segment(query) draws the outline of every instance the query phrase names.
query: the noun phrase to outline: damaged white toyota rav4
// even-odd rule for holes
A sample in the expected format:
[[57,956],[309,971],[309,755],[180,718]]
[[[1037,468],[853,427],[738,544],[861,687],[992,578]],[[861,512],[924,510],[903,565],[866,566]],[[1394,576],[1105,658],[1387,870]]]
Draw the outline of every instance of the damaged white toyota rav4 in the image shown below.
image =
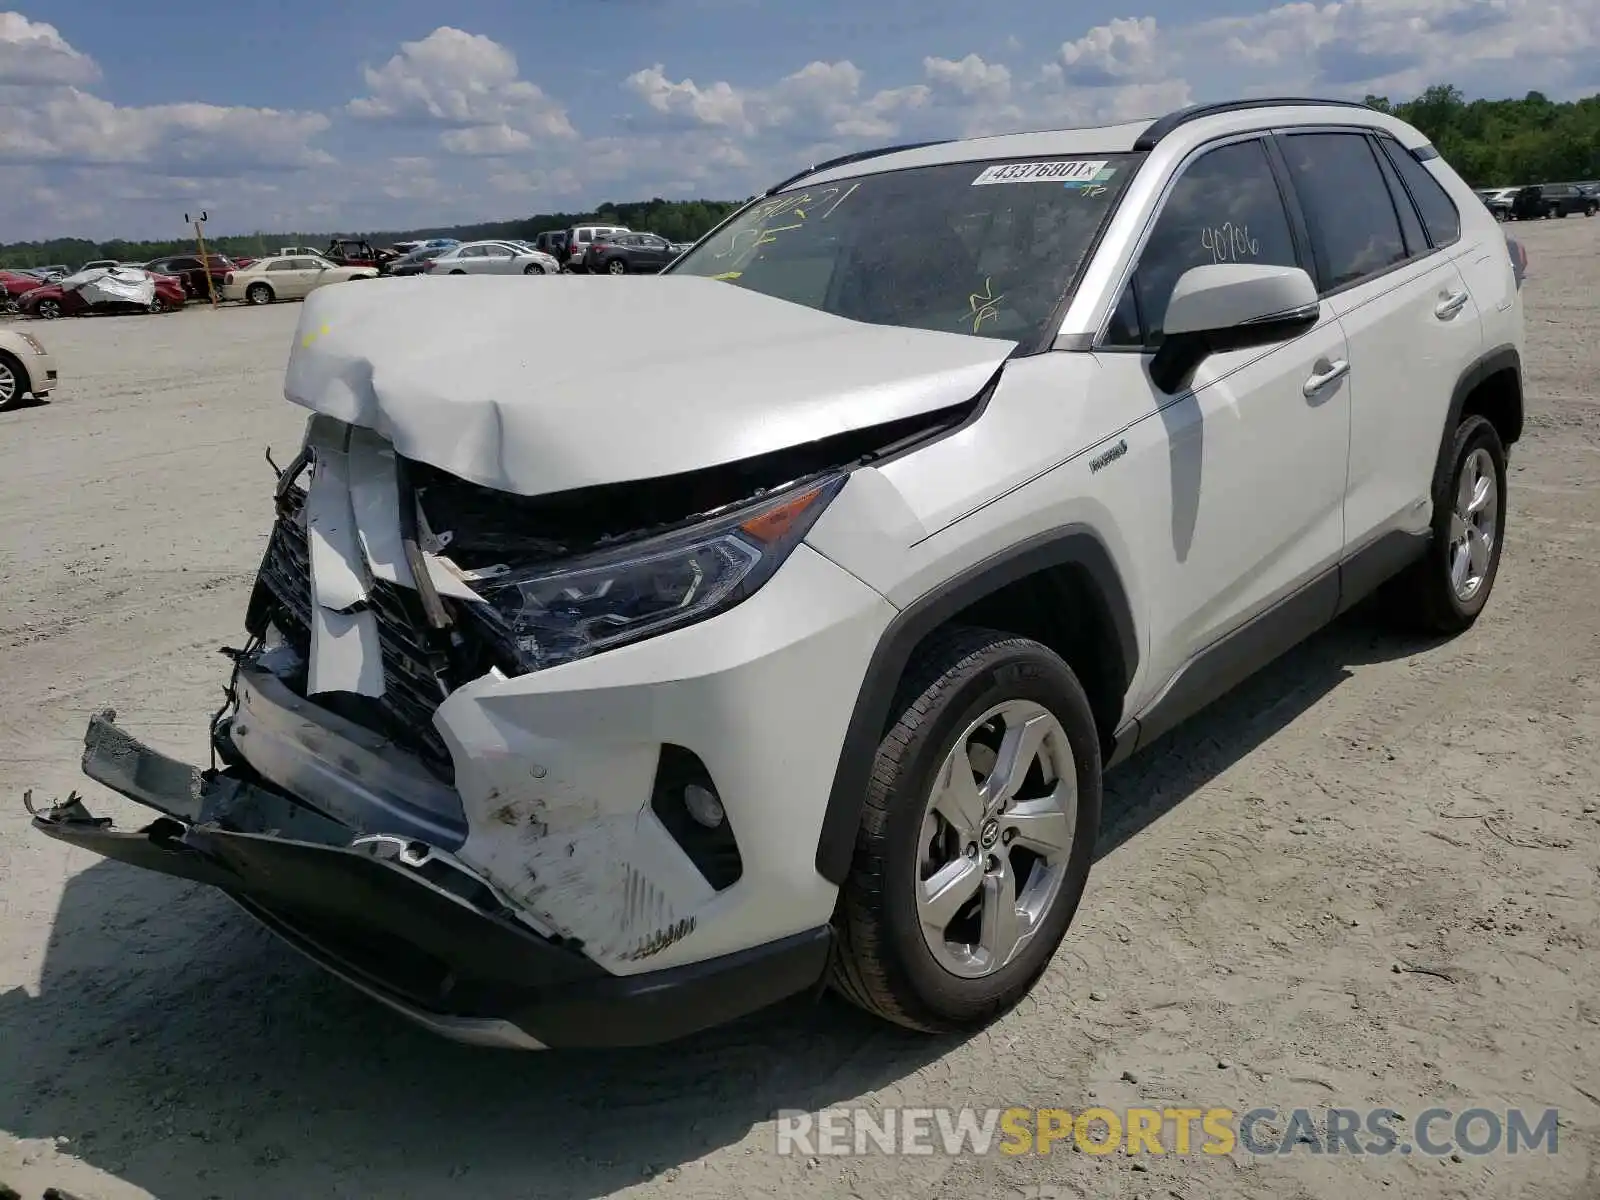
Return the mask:
[[[205,771],[162,757],[103,713],[90,721],[83,770],[159,813],[145,829],[117,832],[73,796],[35,815],[42,832],[109,857],[216,886],[316,961],[410,1017],[461,1040],[534,1048],[640,1044],[682,1036],[826,983],[877,1015],[921,1031],[973,1030],[1018,1002],[1048,966],[1083,894],[1100,821],[1101,773],[1373,591],[1393,617],[1439,633],[1470,627],[1492,590],[1506,523],[1506,451],[1522,433],[1522,302],[1501,228],[1413,127],[1355,104],[1255,100],[1185,110],[1153,122],[902,147],[819,165],[745,206],[657,278],[571,278],[553,290],[506,278],[320,290],[307,301],[286,373],[287,398],[312,411],[302,452],[277,478],[276,515]],[[536,348],[609,328],[604,354],[554,364]]]

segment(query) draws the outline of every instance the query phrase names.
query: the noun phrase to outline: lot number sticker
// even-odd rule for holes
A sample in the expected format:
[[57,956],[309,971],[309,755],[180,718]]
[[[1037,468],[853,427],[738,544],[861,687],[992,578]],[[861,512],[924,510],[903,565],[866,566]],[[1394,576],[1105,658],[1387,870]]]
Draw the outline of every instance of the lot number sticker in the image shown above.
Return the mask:
[[1114,175],[1114,168],[1108,168],[1105,160],[1095,161],[1073,160],[1068,161],[1030,162],[991,165],[985,169],[972,181],[972,186],[1012,183],[1056,183],[1070,186],[1101,182]]

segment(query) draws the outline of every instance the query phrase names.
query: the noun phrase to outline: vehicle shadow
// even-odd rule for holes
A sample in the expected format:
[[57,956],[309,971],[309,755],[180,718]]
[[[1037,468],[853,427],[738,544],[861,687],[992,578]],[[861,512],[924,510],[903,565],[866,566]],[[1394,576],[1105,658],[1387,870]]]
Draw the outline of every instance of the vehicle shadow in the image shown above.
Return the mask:
[[[876,1022],[831,997],[795,1000],[735,1025],[662,1048],[601,1053],[527,1054],[460,1047],[423,1032],[300,960],[209,889],[102,862],[69,879],[56,915],[36,997],[19,988],[0,996],[0,1129],[28,1139],[66,1135],[71,1155],[163,1199],[472,1195],[477,1200],[583,1200],[606,1195],[741,1144],[754,1154],[772,1153],[770,1119],[783,1109],[818,1110],[897,1083],[904,1102],[918,1103],[915,1074],[956,1046],[953,1039],[924,1039]],[[1353,666],[1412,654],[1419,644],[1379,633],[1354,614],[1284,658],[1109,777],[1102,855],[1127,841],[1336,688]]]

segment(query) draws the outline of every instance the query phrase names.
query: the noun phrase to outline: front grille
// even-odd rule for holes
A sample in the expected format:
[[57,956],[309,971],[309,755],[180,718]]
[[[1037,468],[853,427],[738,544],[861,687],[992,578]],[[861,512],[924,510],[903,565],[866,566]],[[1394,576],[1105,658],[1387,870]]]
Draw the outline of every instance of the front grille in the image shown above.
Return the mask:
[[[477,631],[478,622],[465,607],[444,601],[457,623],[458,641],[442,681],[434,675],[423,632],[426,628],[418,597],[411,590],[375,580],[369,587],[369,607],[377,622],[385,691],[379,699],[355,696],[318,697],[318,703],[381,733],[425,762],[443,781],[453,782],[453,766],[449,751],[431,720],[440,702],[464,666],[472,678],[488,669],[477,661],[490,651]],[[274,622],[297,652],[309,662],[312,620],[312,601],[309,548],[304,525],[304,490],[294,487],[286,495],[259,573],[259,582],[271,596]]]

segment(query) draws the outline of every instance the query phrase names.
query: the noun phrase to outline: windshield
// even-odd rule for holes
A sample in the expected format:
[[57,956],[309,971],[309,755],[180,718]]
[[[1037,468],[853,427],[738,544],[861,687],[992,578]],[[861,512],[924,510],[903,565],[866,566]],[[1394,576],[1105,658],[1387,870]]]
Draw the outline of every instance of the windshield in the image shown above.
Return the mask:
[[964,333],[1025,342],[1039,337],[1068,290],[1142,156],[1132,154],[1097,154],[1090,158],[955,163],[900,170],[783,192],[751,206],[671,266],[670,273],[710,277],[840,316],[871,323]]

